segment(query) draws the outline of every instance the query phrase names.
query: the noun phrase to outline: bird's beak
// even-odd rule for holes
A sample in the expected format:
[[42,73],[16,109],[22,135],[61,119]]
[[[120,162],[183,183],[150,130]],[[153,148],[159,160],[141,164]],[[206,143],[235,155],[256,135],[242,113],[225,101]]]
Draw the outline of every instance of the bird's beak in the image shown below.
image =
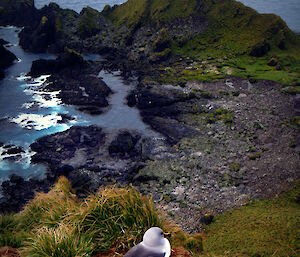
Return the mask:
[[164,237],[170,237],[171,235],[171,233],[167,232],[162,233],[164,234]]

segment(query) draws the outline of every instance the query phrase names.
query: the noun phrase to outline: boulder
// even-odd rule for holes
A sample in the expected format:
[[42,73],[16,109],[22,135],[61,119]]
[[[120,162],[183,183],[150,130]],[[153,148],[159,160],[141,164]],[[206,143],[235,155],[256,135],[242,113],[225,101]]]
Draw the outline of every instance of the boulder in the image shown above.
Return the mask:
[[261,42],[257,43],[259,44],[254,45],[250,52],[250,56],[256,57],[260,57],[264,56],[269,52],[271,48],[269,43],[265,41]]
[[116,139],[112,141],[109,147],[109,151],[110,155],[120,154],[121,155],[125,155],[134,152],[135,147],[140,137],[138,136],[134,136],[128,132],[126,130],[125,132],[121,132],[116,138]]
[[69,68],[67,69],[73,68],[75,65],[79,68],[83,66],[84,62],[83,58],[80,54],[73,50],[68,48],[66,48],[64,52],[58,56],[56,60],[49,60],[41,59],[34,61],[33,61],[29,75],[35,77],[39,76],[43,74],[53,74],[59,72],[64,69]]
[[2,76],[3,79],[4,77],[4,72],[3,70],[7,68],[11,65],[12,65],[15,60],[17,60],[17,58],[14,54],[7,50],[4,46],[0,44],[0,57],[1,55],[0,62],[0,80]]
[[0,45],[6,45],[10,43],[6,41],[5,40],[0,38]]
[[277,59],[274,57],[273,57],[268,61],[268,65],[271,66],[275,67],[276,66],[279,64],[278,59]]

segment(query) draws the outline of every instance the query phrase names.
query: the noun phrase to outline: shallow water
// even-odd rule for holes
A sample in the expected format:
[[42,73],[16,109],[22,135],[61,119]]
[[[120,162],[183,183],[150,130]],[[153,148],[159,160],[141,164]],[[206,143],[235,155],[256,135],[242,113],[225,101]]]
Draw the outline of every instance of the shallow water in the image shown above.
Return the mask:
[[[239,0],[246,5],[251,7],[257,10],[262,13],[274,13],[282,17],[287,23],[291,29],[297,32],[300,32],[300,0]],[[55,2],[65,8],[73,9],[79,13],[82,9],[82,8],[88,5],[92,7],[101,11],[106,4],[113,5],[122,3],[126,0],[67,0],[36,0],[35,3],[38,8],[40,8],[46,4],[51,2]]]
[[[34,165],[30,164],[30,158],[33,153],[29,149],[30,144],[40,137],[58,132],[64,131],[74,125],[97,125],[103,128],[106,132],[113,133],[123,129],[131,129],[148,135],[155,134],[142,122],[138,109],[128,107],[126,103],[126,97],[129,92],[136,84],[135,78],[125,82],[118,72],[112,73],[102,71],[99,75],[112,90],[113,92],[109,100],[110,105],[103,115],[93,116],[79,111],[73,106],[64,105],[59,98],[59,92],[46,92],[43,88],[49,76],[46,74],[34,80],[24,75],[31,69],[32,61],[42,58],[47,59],[52,59],[56,57],[48,54],[33,54],[25,52],[18,45],[17,29],[13,27],[0,28],[0,37],[12,44],[9,48],[20,60],[10,67],[6,72],[6,76],[4,80],[0,81],[0,141],[6,145],[10,144],[23,147],[26,152],[16,161],[3,160],[7,155],[1,155],[5,149],[0,146],[0,183],[14,173],[22,175],[26,178],[43,175],[47,169],[42,165]],[[97,55],[85,55],[85,59],[90,60],[101,60],[101,56]],[[63,122],[62,114],[66,114],[75,118],[74,120]]]

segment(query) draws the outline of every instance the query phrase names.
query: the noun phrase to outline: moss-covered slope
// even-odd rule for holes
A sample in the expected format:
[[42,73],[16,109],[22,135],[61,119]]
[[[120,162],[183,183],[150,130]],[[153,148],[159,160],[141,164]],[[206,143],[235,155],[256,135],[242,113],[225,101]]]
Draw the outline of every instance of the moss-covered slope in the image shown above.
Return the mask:
[[[168,0],[161,1],[153,0],[130,0],[119,6],[108,9],[103,13],[116,27],[115,33],[121,32],[117,42],[123,42],[119,39],[125,36],[125,41],[129,49],[129,55],[131,59],[141,59],[156,63],[160,63],[171,57],[178,58],[190,58],[197,61],[207,61],[212,64],[212,70],[208,71],[196,66],[187,71],[183,71],[184,67],[179,67],[179,71],[174,64],[174,71],[164,77],[165,82],[174,82],[175,74],[180,74],[179,80],[201,79],[210,80],[224,77],[228,75],[235,75],[245,77],[254,77],[260,79],[269,79],[288,84],[300,82],[299,74],[300,70],[300,41],[298,36],[292,32],[281,18],[272,14],[259,14],[254,10],[234,0],[195,0],[191,1],[179,0],[174,1]],[[155,44],[160,38],[161,30],[165,31],[170,43],[158,51],[155,48]]]

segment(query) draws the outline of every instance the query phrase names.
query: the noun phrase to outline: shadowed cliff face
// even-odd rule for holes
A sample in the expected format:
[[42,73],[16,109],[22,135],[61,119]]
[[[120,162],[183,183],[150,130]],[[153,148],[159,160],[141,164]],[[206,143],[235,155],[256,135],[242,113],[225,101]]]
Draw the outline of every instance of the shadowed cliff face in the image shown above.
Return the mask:
[[0,25],[14,25],[19,26],[30,25],[35,19],[37,14],[36,10],[34,6],[34,0],[16,0],[12,1],[6,0],[0,0]]
[[15,55],[9,51],[0,43],[0,57],[1,55],[0,64],[0,81],[4,76],[4,72],[3,70],[7,68],[17,59]]

